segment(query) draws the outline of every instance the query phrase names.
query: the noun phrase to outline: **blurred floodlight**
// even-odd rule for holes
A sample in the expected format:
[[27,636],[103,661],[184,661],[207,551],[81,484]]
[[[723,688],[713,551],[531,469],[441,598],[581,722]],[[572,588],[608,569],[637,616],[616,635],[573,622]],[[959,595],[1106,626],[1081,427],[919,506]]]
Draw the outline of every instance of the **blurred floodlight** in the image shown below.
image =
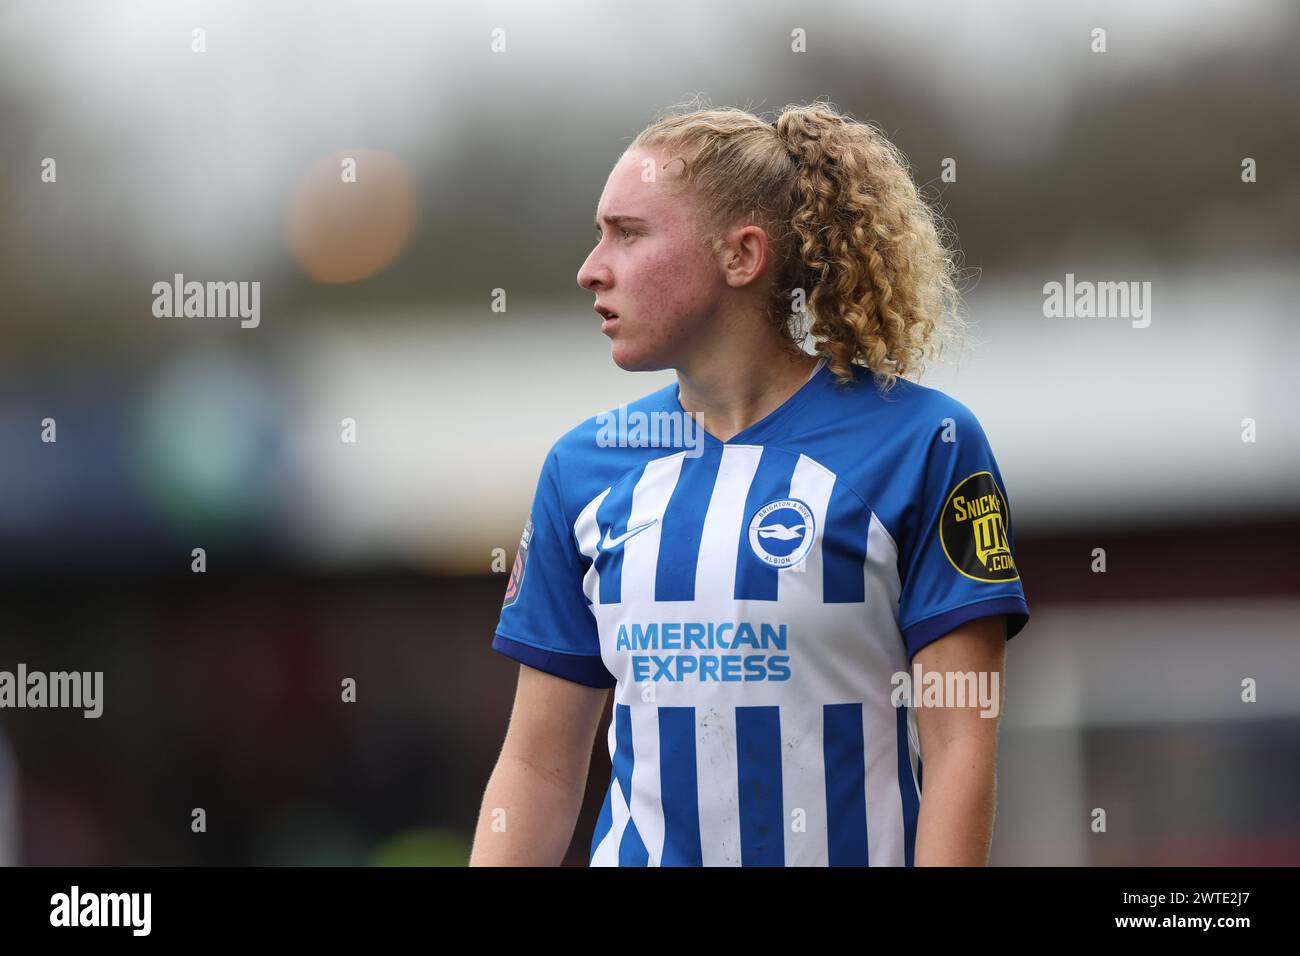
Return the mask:
[[322,283],[347,283],[371,277],[392,263],[407,244],[416,219],[416,189],[406,163],[391,154],[372,150],[345,150],[321,158],[303,174],[291,195],[286,217],[287,240],[294,259],[309,276]]

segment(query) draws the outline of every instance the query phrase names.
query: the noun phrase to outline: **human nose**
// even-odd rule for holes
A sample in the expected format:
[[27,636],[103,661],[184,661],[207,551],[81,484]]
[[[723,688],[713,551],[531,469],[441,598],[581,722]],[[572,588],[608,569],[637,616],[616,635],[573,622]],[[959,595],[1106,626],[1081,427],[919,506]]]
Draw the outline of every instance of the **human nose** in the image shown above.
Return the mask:
[[596,291],[599,286],[609,286],[609,271],[600,258],[600,246],[599,244],[591,251],[576,275],[579,286],[589,291]]

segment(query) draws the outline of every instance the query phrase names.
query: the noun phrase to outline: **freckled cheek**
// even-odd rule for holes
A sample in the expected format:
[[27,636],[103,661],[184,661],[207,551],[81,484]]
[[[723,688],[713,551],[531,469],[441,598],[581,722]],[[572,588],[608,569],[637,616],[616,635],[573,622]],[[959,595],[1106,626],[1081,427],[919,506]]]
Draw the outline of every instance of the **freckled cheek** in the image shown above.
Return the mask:
[[662,256],[649,260],[639,269],[629,291],[631,300],[636,307],[638,337],[644,336],[647,341],[663,342],[673,339],[684,330],[699,307],[700,290],[705,278],[696,274],[700,266],[679,256]]

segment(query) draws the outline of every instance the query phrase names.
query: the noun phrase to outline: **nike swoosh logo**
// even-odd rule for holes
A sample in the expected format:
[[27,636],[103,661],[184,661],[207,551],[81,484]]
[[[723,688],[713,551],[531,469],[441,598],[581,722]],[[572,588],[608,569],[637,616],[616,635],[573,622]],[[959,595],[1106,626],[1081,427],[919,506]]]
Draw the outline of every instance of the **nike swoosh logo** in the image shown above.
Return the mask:
[[629,539],[642,531],[647,529],[657,523],[657,518],[631,529],[616,538],[610,538],[609,529],[606,530],[604,539],[601,543],[600,548],[601,551],[607,551],[619,547]]

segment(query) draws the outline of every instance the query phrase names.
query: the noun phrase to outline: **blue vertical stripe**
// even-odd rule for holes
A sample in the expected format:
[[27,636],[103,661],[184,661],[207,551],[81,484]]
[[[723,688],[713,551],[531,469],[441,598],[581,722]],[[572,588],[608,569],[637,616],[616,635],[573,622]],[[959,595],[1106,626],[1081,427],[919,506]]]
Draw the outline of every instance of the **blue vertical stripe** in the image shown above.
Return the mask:
[[828,852],[828,866],[869,866],[863,721],[862,703],[830,704],[823,707],[823,743]]
[[593,833],[589,854],[589,866],[593,860],[597,849],[612,827],[612,796],[613,782],[617,777],[611,768],[610,782],[606,789],[604,798]]
[[703,866],[699,811],[699,799],[697,769],[695,707],[662,706],[658,708],[659,724],[661,797],[665,829],[664,845],[661,860],[661,866]]
[[655,601],[691,601],[695,599],[695,580],[703,528],[722,457],[722,446],[710,446],[699,458],[684,457],[678,481],[664,514],[655,585]]
[[762,451],[757,470],[749,488],[739,534],[739,539],[734,600],[765,600],[776,601],[778,597],[778,569],[767,564],[752,551],[749,536],[749,525],[755,514],[762,506],[773,500],[789,497],[792,479],[798,456],[787,451],[766,447]]
[[[597,531],[600,536],[597,548],[607,535],[613,539],[626,532],[631,511],[633,491],[644,472],[644,465],[613,486],[597,510]],[[594,562],[599,578],[600,604],[621,603],[621,580],[623,561],[623,550],[620,546],[607,552],[599,549]]]
[[784,866],[784,813],[779,706],[738,706],[736,710],[736,728],[741,849],[742,866]]
[[[613,771],[630,811],[632,799],[632,780],[634,757],[630,706],[623,704],[615,704],[616,732],[616,748],[613,764]],[[648,852],[630,814],[619,845],[619,866],[648,866]]]
[[908,710],[906,704],[896,708],[897,724],[898,781],[902,803],[904,834],[905,866],[914,866],[914,855],[917,821],[919,813],[919,794],[913,776],[907,728]]
[[865,566],[870,516],[859,498],[842,482],[837,480],[833,486],[823,530],[822,546],[823,564],[823,603],[862,603],[865,599]]

